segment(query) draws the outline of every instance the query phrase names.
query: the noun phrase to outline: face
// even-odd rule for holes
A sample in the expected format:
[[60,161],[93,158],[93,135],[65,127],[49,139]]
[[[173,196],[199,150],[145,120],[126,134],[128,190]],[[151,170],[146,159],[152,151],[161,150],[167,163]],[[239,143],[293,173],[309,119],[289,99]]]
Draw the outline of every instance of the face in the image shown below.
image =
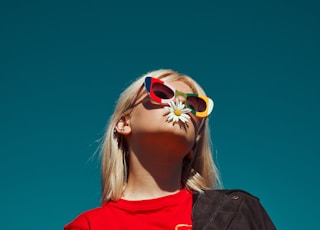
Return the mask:
[[[150,144],[154,146],[158,144],[162,147],[172,148],[172,151],[179,152],[187,154],[193,146],[196,136],[197,127],[198,127],[201,119],[190,113],[188,113],[190,119],[185,123],[181,121],[175,122],[169,121],[168,123],[166,115],[170,112],[163,107],[168,107],[168,104],[157,104],[152,101],[149,96],[144,96],[135,107],[131,113],[129,120],[129,122],[131,129],[131,133],[129,138],[129,142],[136,143]],[[168,83],[173,87],[182,92],[187,93],[193,93],[191,88],[186,83],[179,81],[175,81]],[[185,103],[185,98],[181,96],[177,96],[175,99]]]

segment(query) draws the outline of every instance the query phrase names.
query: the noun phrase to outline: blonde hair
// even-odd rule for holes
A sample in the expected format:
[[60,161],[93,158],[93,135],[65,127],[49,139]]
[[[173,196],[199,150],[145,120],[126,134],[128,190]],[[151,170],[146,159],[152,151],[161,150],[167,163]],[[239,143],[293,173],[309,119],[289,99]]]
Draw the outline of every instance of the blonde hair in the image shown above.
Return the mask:
[[[133,101],[138,97],[145,78],[147,76],[164,79],[168,81],[181,80],[187,84],[193,89],[194,93],[205,95],[204,91],[199,84],[194,81],[190,77],[169,69],[160,69],[148,73],[136,79],[120,96],[117,102],[114,112],[110,118],[101,147],[101,156],[102,202],[115,201],[121,198],[124,189],[126,185],[128,173],[127,156],[127,151],[126,144],[121,135],[115,133],[115,127],[118,121],[124,116],[129,114],[133,106]],[[183,164],[182,178],[181,180],[184,187],[192,191],[201,192],[204,190],[217,188],[220,182],[217,168],[212,157],[210,132],[208,124],[208,118],[203,118],[199,133],[200,134],[193,150],[193,157],[190,159],[186,157]]]

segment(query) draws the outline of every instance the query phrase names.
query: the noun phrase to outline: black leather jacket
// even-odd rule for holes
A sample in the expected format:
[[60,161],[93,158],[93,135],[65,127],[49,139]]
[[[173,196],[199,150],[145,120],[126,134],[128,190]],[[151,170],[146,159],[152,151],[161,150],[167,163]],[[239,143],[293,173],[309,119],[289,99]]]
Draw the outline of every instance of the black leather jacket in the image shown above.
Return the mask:
[[258,198],[242,190],[209,190],[199,194],[194,194],[193,201],[193,209],[192,213],[193,223],[193,229],[198,230],[239,230],[273,230],[277,229],[261,204]]

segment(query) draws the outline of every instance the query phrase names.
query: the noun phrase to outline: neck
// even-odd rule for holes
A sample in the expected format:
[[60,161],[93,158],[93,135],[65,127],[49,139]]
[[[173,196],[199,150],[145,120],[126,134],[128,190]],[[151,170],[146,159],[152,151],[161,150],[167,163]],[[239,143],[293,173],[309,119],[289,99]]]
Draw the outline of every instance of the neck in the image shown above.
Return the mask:
[[128,182],[124,194],[123,198],[129,200],[134,200],[151,199],[161,197],[167,195],[173,194],[177,192],[181,189],[182,159],[175,159],[169,154],[162,153],[158,154],[154,154],[155,151],[144,154],[130,154],[129,170],[128,175]]

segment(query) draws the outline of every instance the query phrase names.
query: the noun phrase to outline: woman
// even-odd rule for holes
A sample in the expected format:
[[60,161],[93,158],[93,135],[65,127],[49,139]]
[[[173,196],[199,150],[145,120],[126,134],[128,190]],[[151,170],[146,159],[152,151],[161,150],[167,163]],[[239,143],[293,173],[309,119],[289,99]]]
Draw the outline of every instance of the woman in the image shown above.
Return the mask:
[[146,74],[140,77],[129,86],[120,96],[114,112],[109,121],[101,150],[102,164],[102,206],[82,213],[70,223],[65,226],[64,230],[142,229],[275,229],[272,222],[257,198],[243,191],[229,190],[218,190],[220,183],[217,169],[212,158],[208,117],[212,111],[214,103],[210,98],[206,96],[204,90],[190,77],[169,69],[160,69]]

